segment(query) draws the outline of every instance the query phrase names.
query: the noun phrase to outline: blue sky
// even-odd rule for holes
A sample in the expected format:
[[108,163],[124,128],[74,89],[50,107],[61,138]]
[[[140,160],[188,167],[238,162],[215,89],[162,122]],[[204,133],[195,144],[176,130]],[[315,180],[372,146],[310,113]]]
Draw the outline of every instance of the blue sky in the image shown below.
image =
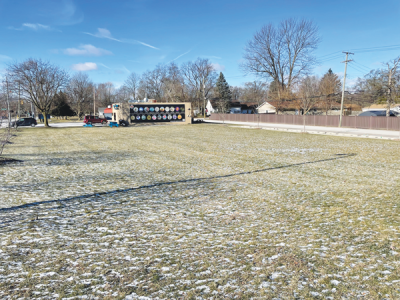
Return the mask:
[[400,47],[391,50],[375,48],[368,52],[366,48],[400,45],[400,2],[392,0],[373,1],[291,0],[284,1],[252,0],[240,1],[234,0],[194,1],[160,0],[113,1],[93,0],[80,1],[76,0],[0,0],[0,77],[9,62],[22,61],[31,57],[47,60],[66,69],[72,74],[78,70],[86,71],[95,83],[112,81],[117,86],[122,84],[130,72],[142,73],[160,63],[167,63],[173,60],[178,64],[201,57],[210,59],[218,70],[223,72],[230,85],[240,85],[255,78],[250,76],[244,77],[239,67],[246,42],[264,25],[270,23],[278,24],[282,20],[292,17],[311,19],[319,28],[321,42],[315,53],[322,63],[314,69],[316,74],[321,75],[331,68],[336,73],[343,74],[345,56],[339,51],[354,51],[353,62],[348,67],[348,79],[350,84],[371,69],[382,67],[382,63],[400,55]]

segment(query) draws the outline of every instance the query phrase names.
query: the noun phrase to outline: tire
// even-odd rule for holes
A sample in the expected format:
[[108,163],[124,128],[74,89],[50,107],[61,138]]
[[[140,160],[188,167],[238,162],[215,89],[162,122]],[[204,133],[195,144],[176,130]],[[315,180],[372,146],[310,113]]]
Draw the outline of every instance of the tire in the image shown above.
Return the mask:
[[33,123],[32,122],[31,127],[35,127],[35,124]]
[[100,123],[103,125],[107,124],[107,122],[103,121]]
[[120,125],[124,127],[126,127],[126,125],[125,121],[120,121]]
[[92,122],[88,122],[87,125],[92,125]]

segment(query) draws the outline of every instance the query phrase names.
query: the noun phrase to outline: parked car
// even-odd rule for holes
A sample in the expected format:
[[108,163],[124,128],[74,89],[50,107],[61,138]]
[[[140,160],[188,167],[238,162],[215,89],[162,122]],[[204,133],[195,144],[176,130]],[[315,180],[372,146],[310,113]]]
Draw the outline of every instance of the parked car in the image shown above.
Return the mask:
[[102,118],[97,116],[85,116],[83,122],[87,124],[97,124],[95,123],[104,124],[102,125],[107,124],[107,120],[106,118]]
[[[386,117],[386,111],[382,110],[378,111],[366,111],[358,115],[359,116],[373,116]],[[398,115],[398,113],[391,110],[390,113],[390,117],[397,117]]]
[[20,118],[19,120],[12,122],[11,123],[11,127],[29,126],[34,127],[37,125],[37,121],[33,118]]

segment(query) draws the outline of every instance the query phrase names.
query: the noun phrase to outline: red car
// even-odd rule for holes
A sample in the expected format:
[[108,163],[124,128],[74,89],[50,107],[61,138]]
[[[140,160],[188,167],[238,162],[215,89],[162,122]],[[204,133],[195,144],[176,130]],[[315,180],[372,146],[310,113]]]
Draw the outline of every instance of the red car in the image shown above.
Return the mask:
[[94,124],[98,123],[103,125],[108,123],[106,118],[102,118],[97,116],[85,116],[83,122],[87,124]]

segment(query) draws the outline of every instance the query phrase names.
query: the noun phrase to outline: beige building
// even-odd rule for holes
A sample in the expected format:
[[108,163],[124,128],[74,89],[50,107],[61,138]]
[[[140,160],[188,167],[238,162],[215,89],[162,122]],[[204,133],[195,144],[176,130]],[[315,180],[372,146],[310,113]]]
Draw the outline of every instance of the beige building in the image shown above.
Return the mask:
[[112,104],[112,120],[109,122],[116,122],[122,125],[146,123],[154,123],[158,122],[165,123],[188,124],[192,124],[192,112],[191,103],[186,102],[184,103],[173,103],[116,103]]

